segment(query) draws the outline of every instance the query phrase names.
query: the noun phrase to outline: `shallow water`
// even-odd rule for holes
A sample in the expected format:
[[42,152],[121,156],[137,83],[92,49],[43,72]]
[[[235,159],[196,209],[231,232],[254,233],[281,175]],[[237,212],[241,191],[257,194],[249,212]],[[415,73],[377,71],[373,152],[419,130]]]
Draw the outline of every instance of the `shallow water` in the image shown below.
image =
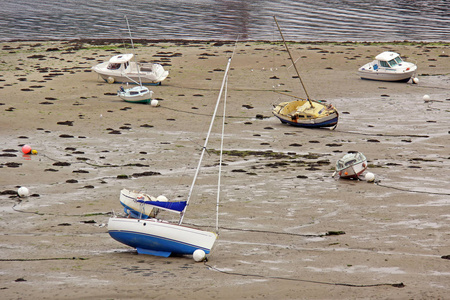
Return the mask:
[[291,40],[306,41],[450,41],[450,9],[446,1],[373,1],[356,1],[306,0],[301,2],[284,0],[278,1],[244,1],[230,0],[226,1],[202,0],[195,1],[159,0],[152,1],[138,0],[132,2],[134,7],[128,2],[115,0],[107,1],[94,0],[83,2],[72,0],[62,1],[21,0],[17,1],[3,1],[0,13],[0,40],[15,40],[101,38],[128,38],[124,15],[128,16],[134,38],[161,39],[234,40],[239,36],[239,40],[280,40],[273,19],[273,15],[277,16],[286,38]]

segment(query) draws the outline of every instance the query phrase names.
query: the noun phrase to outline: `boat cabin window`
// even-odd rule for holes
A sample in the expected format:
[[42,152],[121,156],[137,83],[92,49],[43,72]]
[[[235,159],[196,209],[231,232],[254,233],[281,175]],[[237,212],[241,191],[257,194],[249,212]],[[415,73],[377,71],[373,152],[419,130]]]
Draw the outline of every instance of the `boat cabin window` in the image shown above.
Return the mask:
[[388,68],[390,67],[388,63],[389,62],[384,61],[380,61],[380,65],[383,67]]
[[124,63],[124,69],[127,69],[129,65],[129,62],[128,61]]
[[401,64],[403,61],[400,56],[397,56],[395,59],[395,61],[399,64]]
[[351,166],[357,162],[355,159],[351,159],[353,160],[348,160],[350,161],[345,162],[345,166]]
[[394,59],[393,59],[388,62],[391,67],[394,67],[398,65],[397,61]]
[[108,69],[112,70],[116,70],[120,68],[120,63],[110,63],[107,68]]
[[135,91],[130,91],[130,95],[136,95],[140,93]]

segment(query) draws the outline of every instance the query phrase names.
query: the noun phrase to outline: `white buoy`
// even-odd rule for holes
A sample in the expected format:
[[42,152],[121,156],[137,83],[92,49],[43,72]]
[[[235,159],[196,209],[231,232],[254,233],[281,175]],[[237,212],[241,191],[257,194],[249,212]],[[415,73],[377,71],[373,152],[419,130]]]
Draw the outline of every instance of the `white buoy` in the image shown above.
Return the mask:
[[430,101],[430,96],[428,95],[424,95],[423,98],[424,101]]
[[18,193],[19,197],[27,197],[29,196],[29,192],[28,188],[24,187],[20,187],[18,190]]
[[162,202],[168,202],[168,199],[163,195],[161,195],[157,197],[156,200]]
[[416,77],[415,76],[412,80],[414,84],[418,84],[419,83],[419,79]]
[[114,78],[110,76],[110,77],[107,78],[107,82],[110,84],[114,83],[115,79]]
[[151,100],[151,106],[155,107],[159,106],[159,104],[158,100]]
[[366,181],[369,182],[374,182],[375,178],[375,175],[373,173],[369,172],[365,175],[365,177]]
[[197,262],[201,262],[205,260],[206,256],[205,252],[203,250],[199,249],[198,249],[194,251],[193,255],[193,259]]

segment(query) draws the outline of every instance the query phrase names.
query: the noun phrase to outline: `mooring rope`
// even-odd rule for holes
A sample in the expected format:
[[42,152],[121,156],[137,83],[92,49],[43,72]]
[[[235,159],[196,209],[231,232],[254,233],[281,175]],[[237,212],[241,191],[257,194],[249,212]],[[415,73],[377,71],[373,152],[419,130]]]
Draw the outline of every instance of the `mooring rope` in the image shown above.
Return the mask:
[[203,264],[210,269],[224,274],[237,276],[248,277],[252,277],[266,279],[271,279],[302,282],[310,283],[328,285],[338,286],[357,287],[368,287],[387,286],[391,286],[393,287],[402,288],[406,286],[402,283],[389,283],[367,284],[356,284],[333,282],[319,281],[296,278],[277,276],[267,276],[256,274],[243,273],[237,272],[233,272],[221,270],[208,264],[206,259]]

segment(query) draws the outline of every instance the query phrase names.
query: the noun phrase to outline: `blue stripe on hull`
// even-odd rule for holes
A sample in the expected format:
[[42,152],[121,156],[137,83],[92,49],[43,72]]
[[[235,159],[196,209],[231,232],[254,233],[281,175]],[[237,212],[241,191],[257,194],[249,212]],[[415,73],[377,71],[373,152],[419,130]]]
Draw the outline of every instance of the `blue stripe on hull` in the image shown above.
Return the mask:
[[139,253],[146,254],[155,253],[151,255],[165,256],[166,257],[173,253],[176,254],[192,254],[195,250],[199,249],[203,250],[206,254],[210,253],[210,249],[199,247],[191,244],[183,243],[179,241],[167,239],[157,236],[128,231],[109,231],[110,236],[117,241],[137,249]]

